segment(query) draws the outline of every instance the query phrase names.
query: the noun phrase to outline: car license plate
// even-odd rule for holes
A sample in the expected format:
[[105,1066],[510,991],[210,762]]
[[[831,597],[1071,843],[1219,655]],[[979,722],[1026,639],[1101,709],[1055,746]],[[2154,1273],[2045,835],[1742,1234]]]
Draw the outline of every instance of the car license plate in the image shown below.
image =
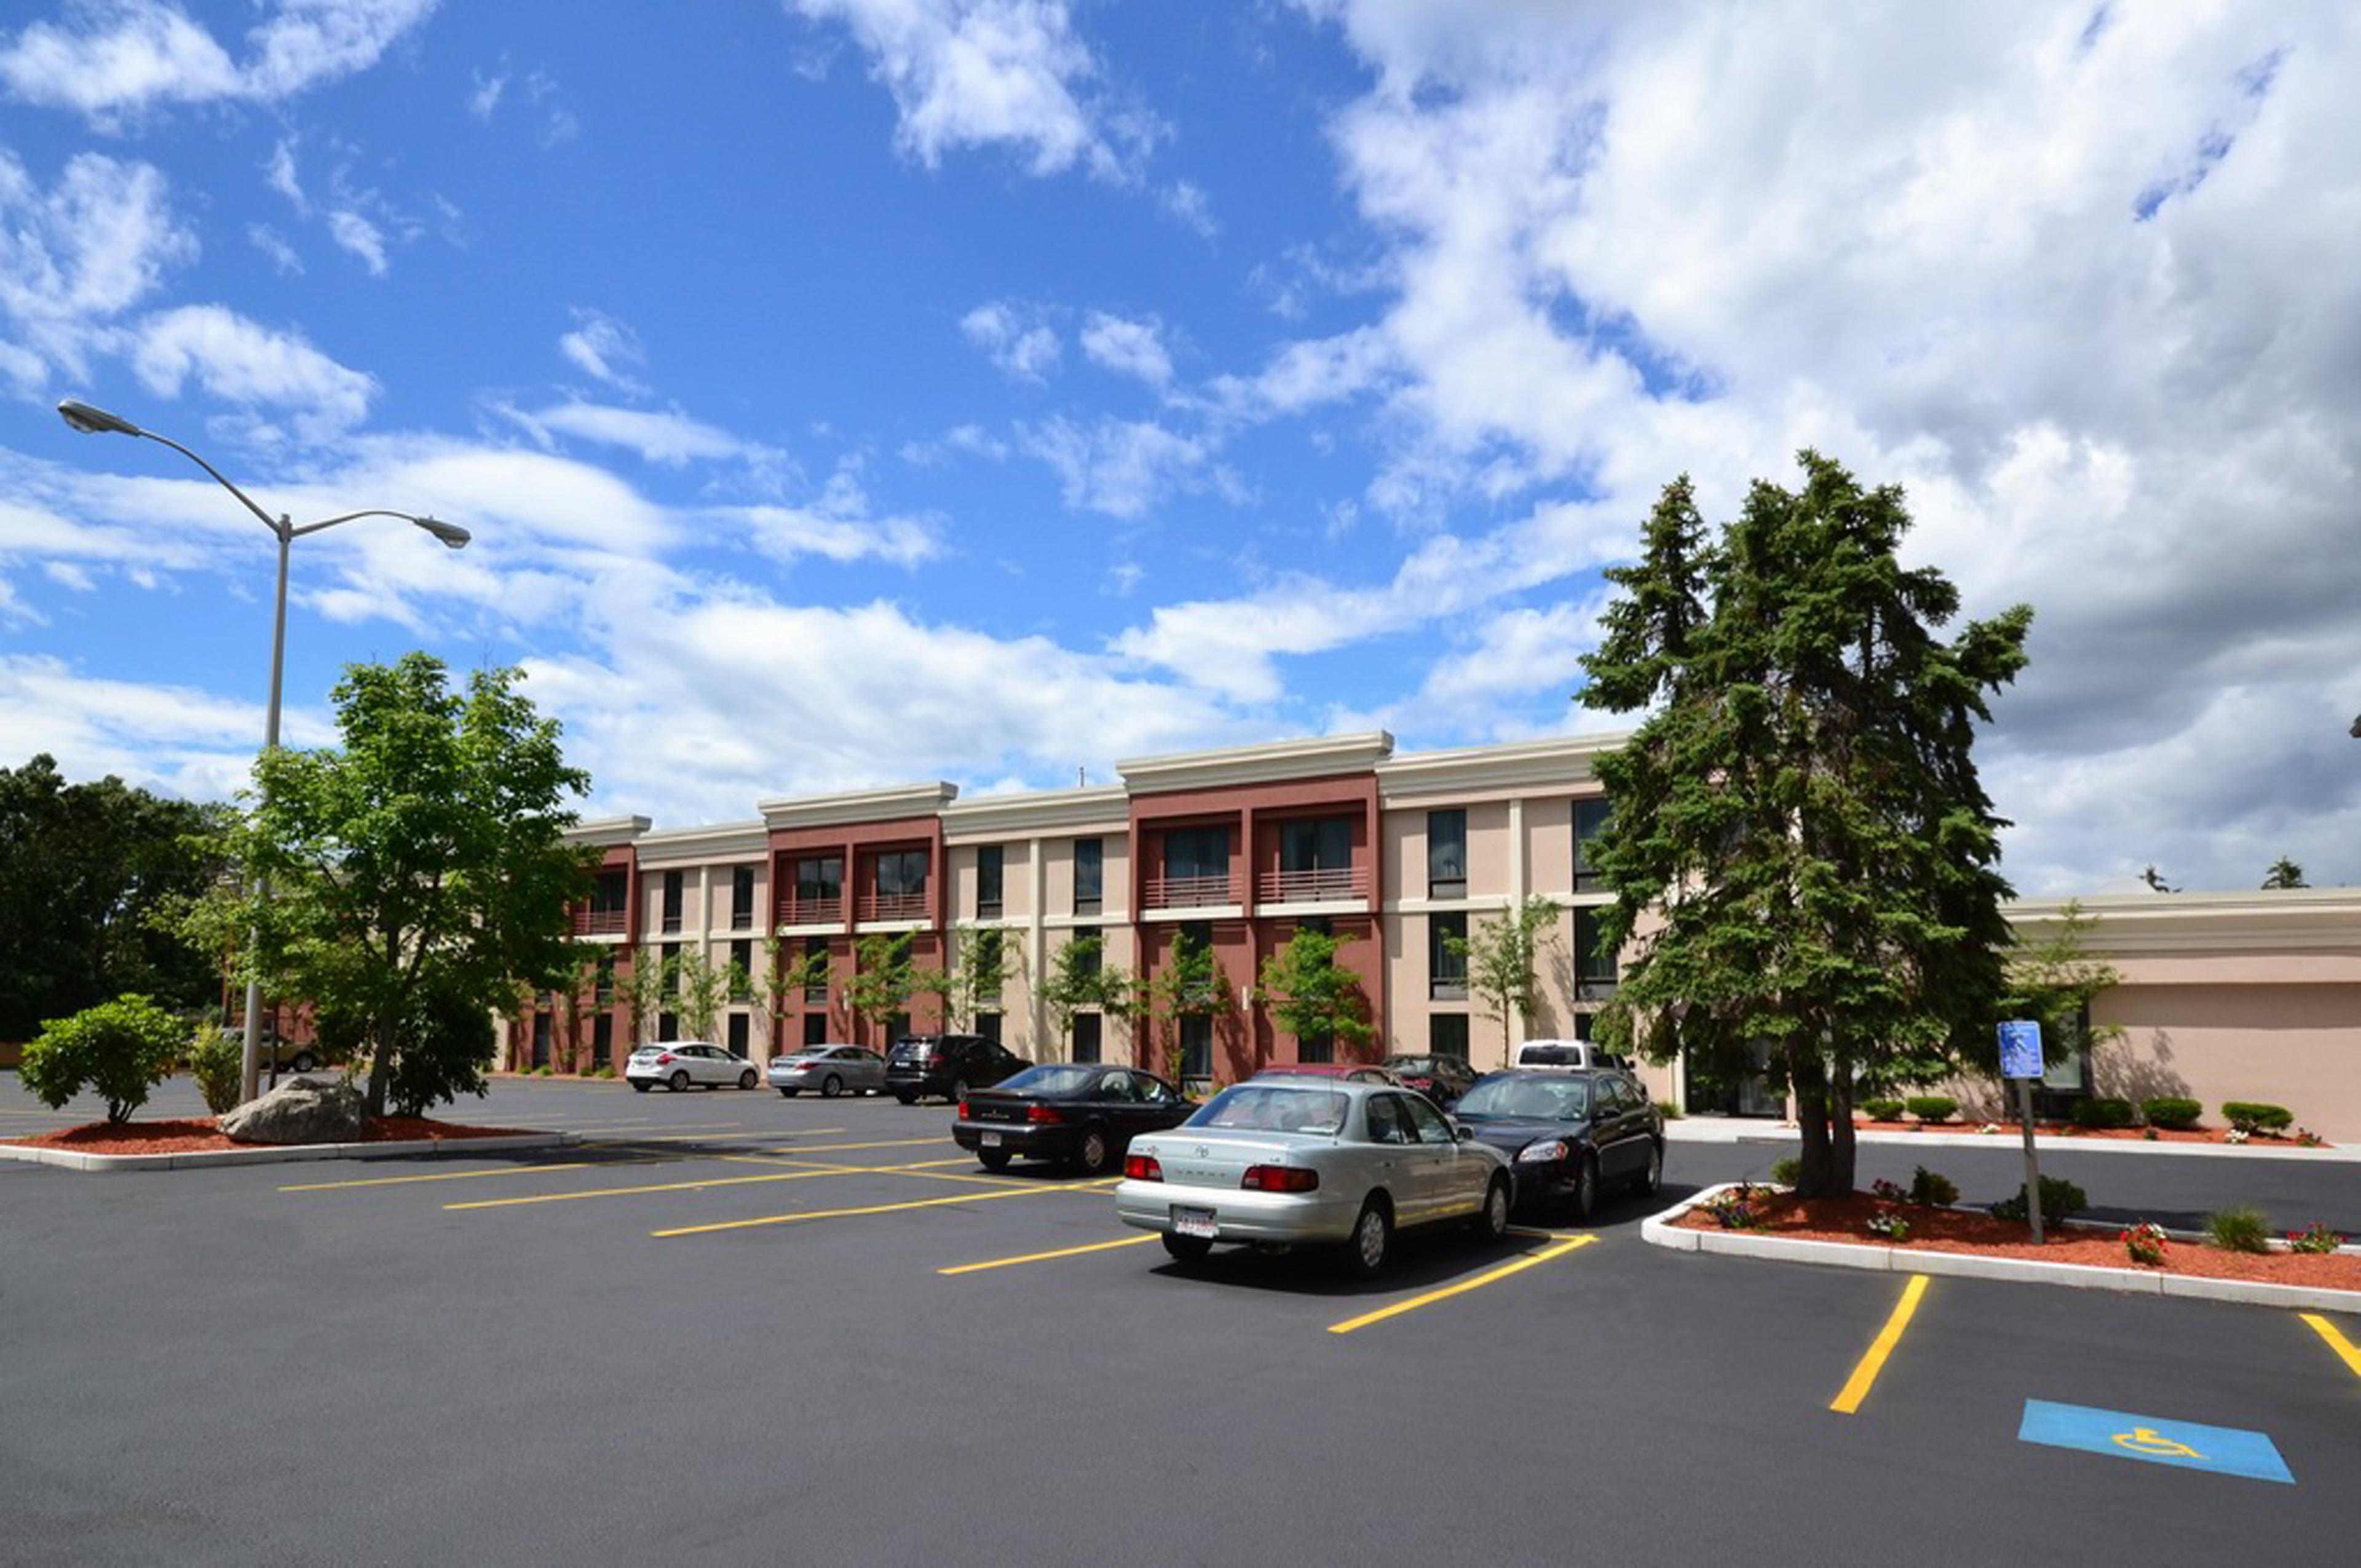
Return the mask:
[[1170,1217],[1173,1234],[1213,1240],[1217,1234],[1216,1212],[1211,1209],[1177,1206],[1171,1207]]
[[980,1139],[981,1147],[997,1147],[1002,1146],[1002,1135],[999,1132],[987,1131],[981,1133]]

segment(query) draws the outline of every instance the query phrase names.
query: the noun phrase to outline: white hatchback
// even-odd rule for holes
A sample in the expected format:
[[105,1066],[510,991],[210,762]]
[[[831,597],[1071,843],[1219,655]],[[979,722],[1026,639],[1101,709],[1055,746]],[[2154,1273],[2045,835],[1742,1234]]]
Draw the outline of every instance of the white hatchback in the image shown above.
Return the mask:
[[688,1041],[646,1046],[633,1051],[628,1060],[624,1076],[635,1091],[644,1092],[660,1083],[675,1091],[701,1083],[709,1087],[732,1086],[752,1091],[762,1081],[752,1061],[709,1042]]

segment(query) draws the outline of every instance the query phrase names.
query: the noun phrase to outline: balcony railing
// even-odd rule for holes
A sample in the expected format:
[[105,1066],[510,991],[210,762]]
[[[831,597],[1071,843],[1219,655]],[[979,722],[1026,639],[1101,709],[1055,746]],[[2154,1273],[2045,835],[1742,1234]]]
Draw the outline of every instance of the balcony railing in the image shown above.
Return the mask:
[[1188,877],[1149,877],[1144,889],[1145,907],[1151,910],[1214,906],[1242,903],[1239,880],[1227,874]]
[[572,911],[572,934],[577,937],[612,935],[622,935],[626,930],[626,911],[619,909],[595,910],[585,907],[577,907]]
[[844,902],[841,896],[807,898],[790,894],[777,901],[777,924],[784,926],[840,925],[844,918]]
[[1345,900],[1367,897],[1368,890],[1367,868],[1362,864],[1353,866],[1290,871],[1261,872],[1257,881],[1258,904],[1287,904]]
[[868,893],[862,895],[860,902],[860,918],[862,923],[925,920],[930,913],[928,895],[923,892],[904,894]]

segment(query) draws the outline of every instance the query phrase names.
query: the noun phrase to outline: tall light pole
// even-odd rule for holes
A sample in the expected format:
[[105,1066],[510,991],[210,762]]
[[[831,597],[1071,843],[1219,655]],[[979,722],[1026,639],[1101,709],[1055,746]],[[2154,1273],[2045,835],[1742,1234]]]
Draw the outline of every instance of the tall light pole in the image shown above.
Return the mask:
[[[274,519],[202,456],[173,440],[84,402],[70,400],[59,403],[57,411],[72,429],[86,433],[118,433],[151,440],[175,450],[200,466],[269,528],[279,543],[273,639],[264,748],[266,752],[279,745],[290,550],[294,539],[361,518],[389,517],[409,521],[456,551],[468,543],[472,536],[467,529],[429,517],[378,509],[362,510],[296,527],[285,514]],[[241,1100],[253,1100],[260,1090],[261,985],[258,974],[249,978],[246,992],[241,1085]],[[269,883],[265,875],[256,880],[257,903],[269,902]],[[260,938],[258,927],[250,936],[258,952]]]

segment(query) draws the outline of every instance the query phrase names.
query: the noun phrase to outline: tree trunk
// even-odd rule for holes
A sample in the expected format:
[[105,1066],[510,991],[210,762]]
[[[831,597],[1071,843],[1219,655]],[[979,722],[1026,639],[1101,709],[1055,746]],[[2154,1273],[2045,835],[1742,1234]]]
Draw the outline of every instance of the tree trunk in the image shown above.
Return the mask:
[[1790,1081],[1797,1101],[1800,1135],[1799,1171],[1795,1193],[1806,1198],[1832,1195],[1849,1190],[1836,1187],[1828,1113],[1826,1070],[1817,1047],[1806,1043],[1791,1043],[1787,1048]]
[[1853,1120],[1853,1085],[1850,1062],[1839,1059],[1838,1072],[1828,1092],[1831,1195],[1847,1195],[1855,1190],[1857,1143]]
[[392,1062],[396,1047],[396,1025],[390,1019],[381,1023],[379,1027],[366,1098],[366,1113],[372,1118],[384,1115]]

